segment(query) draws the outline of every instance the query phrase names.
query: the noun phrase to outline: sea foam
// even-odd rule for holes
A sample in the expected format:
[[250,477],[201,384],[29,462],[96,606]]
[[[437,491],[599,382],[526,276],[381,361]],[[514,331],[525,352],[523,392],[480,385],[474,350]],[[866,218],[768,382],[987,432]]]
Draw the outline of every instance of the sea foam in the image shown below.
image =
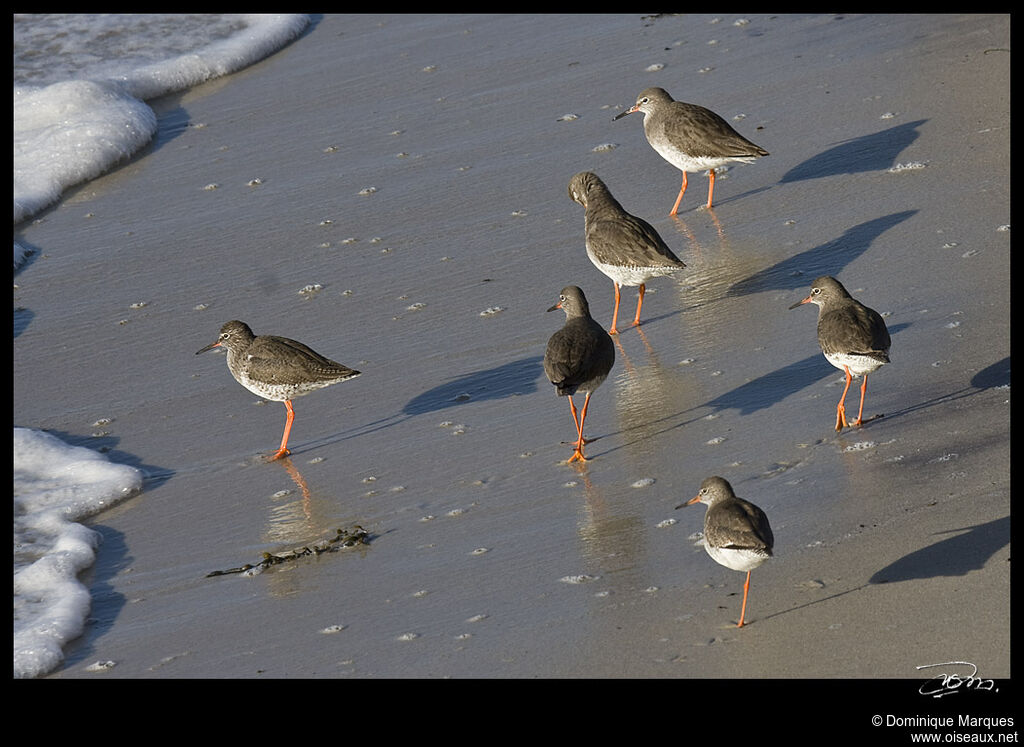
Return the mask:
[[77,579],[79,573],[93,564],[101,535],[77,522],[137,493],[142,487],[142,473],[133,467],[112,463],[106,456],[87,448],[72,446],[45,432],[15,427],[14,432],[14,676],[34,677],[52,670],[63,661],[62,645],[80,635],[91,604],[88,590]]
[[[183,54],[173,54],[179,45],[168,45],[168,59],[151,60],[132,52],[132,37],[131,30],[118,36],[118,47],[99,52],[115,57],[95,62],[96,54],[79,39],[90,39],[89,29],[79,29],[79,25],[95,18],[94,34],[110,36],[117,31],[117,16],[77,16],[15,17],[15,80],[25,80],[14,87],[14,224],[20,223],[58,200],[65,189],[100,175],[147,144],[157,131],[156,115],[143,101],[193,87],[213,78],[235,72],[271,54],[297,37],[309,23],[309,16],[296,14],[268,15],[190,17],[194,24],[234,21],[226,38],[213,37],[206,46]],[[155,27],[149,33],[163,34],[157,16],[135,16],[121,18]],[[49,69],[36,63],[40,57],[53,59]],[[15,245],[15,267],[25,256]],[[57,53],[44,54],[44,49],[63,44]],[[19,34],[19,27],[40,29],[34,37],[30,30]],[[19,66],[32,68],[19,76]],[[66,63],[68,57],[83,61]]]

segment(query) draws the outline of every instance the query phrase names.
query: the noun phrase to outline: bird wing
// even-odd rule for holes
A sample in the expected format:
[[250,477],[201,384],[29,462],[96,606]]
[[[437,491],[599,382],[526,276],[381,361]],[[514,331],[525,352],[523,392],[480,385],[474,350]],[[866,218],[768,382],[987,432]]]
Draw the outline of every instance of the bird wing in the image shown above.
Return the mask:
[[732,549],[745,549],[765,551],[770,554],[774,544],[774,537],[766,515],[759,507],[741,499],[737,499],[728,503],[715,505],[708,511],[705,524],[705,533],[707,540],[715,546]]
[[359,372],[325,357],[300,342],[287,338],[267,335],[255,338],[245,352],[246,359],[245,365],[250,377],[263,381],[292,385],[300,383],[300,374],[304,377],[320,375],[329,378],[349,376],[357,376]]
[[676,101],[673,107],[673,116],[682,110],[683,116],[663,117],[662,122],[662,129],[671,142],[681,144],[685,152],[692,157],[752,157],[769,155],[767,151],[748,140],[733,129],[729,123],[713,111],[697,105]]
[[884,321],[876,311],[854,301],[821,315],[818,324],[819,339],[824,354],[841,353],[850,353],[869,356],[888,362],[888,351],[891,345],[891,339]]
[[599,214],[588,217],[586,229],[586,245],[597,260],[606,264],[622,264],[624,258],[631,264],[644,267],[686,267],[683,263],[665,243],[655,229],[647,221],[621,210],[617,215]]
[[[614,360],[614,346],[608,334],[593,320],[576,319],[569,322],[549,339],[543,364],[545,372],[552,384],[559,388],[559,394],[564,389],[571,393],[592,374],[607,375]],[[592,367],[594,361],[607,361],[607,366],[595,371]]]

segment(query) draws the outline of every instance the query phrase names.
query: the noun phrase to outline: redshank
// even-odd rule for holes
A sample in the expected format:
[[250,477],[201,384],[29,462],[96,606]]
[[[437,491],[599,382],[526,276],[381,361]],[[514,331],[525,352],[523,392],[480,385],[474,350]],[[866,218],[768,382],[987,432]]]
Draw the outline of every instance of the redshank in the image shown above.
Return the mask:
[[[567,462],[586,461],[583,451],[584,444],[588,442],[583,435],[584,423],[591,395],[606,378],[614,363],[615,358],[614,345],[610,336],[590,315],[589,306],[583,291],[578,286],[568,286],[562,289],[559,302],[547,310],[562,309],[566,315],[566,323],[548,341],[544,361],[544,371],[560,396],[568,396],[569,402],[577,432],[573,455]],[[573,396],[578,391],[586,392],[583,406],[578,418]]]
[[580,172],[571,179],[568,189],[570,197],[585,208],[585,238],[587,253],[594,265],[614,282],[615,304],[610,334],[618,334],[617,319],[620,300],[620,285],[639,286],[639,296],[633,326],[638,326],[647,281],[655,277],[673,274],[687,267],[672,251],[648,222],[625,211],[598,176],[591,172]]
[[300,342],[283,337],[268,335],[255,336],[249,326],[243,322],[235,320],[224,324],[216,341],[197,351],[197,355],[217,347],[227,348],[227,365],[235,380],[250,391],[267,400],[284,402],[287,410],[286,424],[280,447],[269,459],[274,460],[289,456],[287,445],[294,418],[294,412],[291,400],[327,386],[359,376],[360,372],[326,358]]
[[890,361],[888,353],[891,343],[890,335],[881,315],[852,298],[842,284],[832,276],[824,276],[815,280],[807,297],[788,308],[793,309],[808,302],[819,306],[817,330],[819,344],[825,357],[833,366],[844,371],[846,376],[845,388],[837,406],[836,427],[837,433],[848,425],[845,414],[845,400],[853,376],[863,376],[860,405],[855,427],[862,424],[867,375]]
[[719,115],[701,106],[674,100],[663,88],[653,87],[641,92],[633,106],[613,117],[613,121],[637,111],[645,113],[643,123],[645,135],[650,145],[665,159],[683,172],[681,189],[669,215],[675,216],[687,185],[687,172],[705,170],[709,171],[709,187],[707,207],[711,209],[716,169],[732,161],[748,163],[759,157],[768,156],[768,152],[740,135]]
[[772,556],[774,537],[766,515],[759,507],[736,496],[730,483],[721,477],[714,476],[704,479],[697,497],[675,507],[680,508],[700,502],[707,505],[704,521],[704,542],[707,553],[718,563],[728,568],[746,573],[741,614],[737,627],[743,627],[750,580],[750,572]]

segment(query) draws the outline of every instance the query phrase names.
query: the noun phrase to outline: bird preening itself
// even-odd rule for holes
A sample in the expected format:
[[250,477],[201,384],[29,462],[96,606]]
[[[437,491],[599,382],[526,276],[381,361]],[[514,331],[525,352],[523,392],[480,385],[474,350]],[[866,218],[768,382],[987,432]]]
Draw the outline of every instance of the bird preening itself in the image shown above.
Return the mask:
[[704,480],[696,497],[675,507],[680,508],[700,502],[706,504],[707,508],[704,519],[704,543],[707,553],[718,563],[728,568],[746,573],[741,614],[737,627],[743,627],[750,580],[750,572],[773,556],[774,538],[766,513],[757,506],[736,496],[730,483],[722,477],[712,476]]
[[216,341],[197,351],[197,355],[217,347],[224,347],[227,351],[227,365],[232,375],[243,387],[267,400],[284,402],[287,412],[285,429],[279,448],[269,459],[279,459],[290,455],[287,445],[294,418],[292,399],[308,394],[318,389],[359,376],[360,372],[322,356],[304,344],[291,339],[269,335],[255,336],[249,326],[241,321],[233,320],[224,324]]
[[633,325],[638,327],[647,281],[655,277],[675,274],[687,267],[672,251],[648,222],[627,212],[613,196],[601,179],[593,172],[581,172],[571,178],[568,189],[570,197],[585,208],[585,243],[588,256],[595,266],[614,282],[615,304],[610,334],[618,334],[617,321],[620,302],[620,286],[639,286],[639,295]]
[[633,106],[613,117],[613,121],[637,111],[644,113],[643,127],[647,141],[663,158],[683,172],[681,188],[669,216],[675,216],[687,186],[687,172],[709,170],[709,185],[707,207],[711,209],[715,179],[715,170],[731,162],[749,163],[757,158],[770,155],[767,151],[743,137],[718,114],[701,106],[674,100],[663,88],[653,87],[641,92]]
[[889,354],[892,339],[880,314],[851,297],[843,285],[834,277],[824,276],[815,280],[807,297],[788,308],[793,309],[808,302],[819,306],[817,330],[819,345],[826,359],[835,367],[845,372],[846,378],[845,387],[837,408],[835,428],[837,432],[848,426],[845,411],[845,400],[853,376],[862,376],[860,407],[854,426],[860,426],[863,421],[863,413],[868,375],[890,361]]
[[[584,444],[588,442],[583,435],[584,424],[591,395],[607,377],[615,361],[614,344],[609,334],[591,317],[587,300],[582,290],[576,286],[567,286],[561,290],[559,302],[547,310],[562,309],[567,317],[564,326],[552,335],[547,344],[543,365],[545,373],[556,389],[558,395],[568,397],[577,435],[572,456],[568,461],[586,461],[583,451]],[[578,391],[586,393],[582,409],[578,414],[572,397]]]

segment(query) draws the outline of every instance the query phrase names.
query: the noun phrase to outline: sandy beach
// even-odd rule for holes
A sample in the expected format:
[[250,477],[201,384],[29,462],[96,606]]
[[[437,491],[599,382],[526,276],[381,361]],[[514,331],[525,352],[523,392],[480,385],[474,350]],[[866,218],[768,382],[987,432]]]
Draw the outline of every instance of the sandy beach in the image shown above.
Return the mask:
[[[104,543],[87,581],[95,600],[88,628],[50,678],[803,678],[904,680],[913,694],[941,662],[971,662],[981,678],[1010,679],[1009,16],[402,16],[320,16],[290,47],[243,71],[154,103],[161,129],[155,144],[118,169],[67,193],[59,204],[14,231],[35,252],[15,276],[14,424],[48,432],[146,472],[145,492],[95,518]],[[566,195],[570,177],[596,171],[627,210],[650,221],[689,268],[649,284],[642,326],[618,334],[616,367],[590,403],[588,463],[566,465],[573,422],[540,368],[546,342],[565,317],[544,312],[568,283],[583,287],[598,321],[611,323],[613,284],[590,264],[583,245],[583,210]],[[252,396],[232,379],[220,353],[196,355],[229,319],[244,319],[256,333],[293,337],[364,375],[296,401],[290,460],[262,463],[281,437],[285,407]],[[715,110],[772,155],[721,173],[708,211],[705,176],[693,174],[678,217],[667,217],[681,176],[644,141],[640,114],[612,121],[648,85]],[[824,274],[835,275],[861,301],[884,314],[892,336],[891,363],[869,377],[865,427],[834,433],[842,377],[817,349],[814,306],[788,310]],[[697,543],[704,507],[674,510],[716,473],[767,512],[776,536],[775,558],[753,572],[745,628],[736,629],[744,575],[715,564]],[[258,575],[208,576],[358,525],[372,533],[369,545],[280,564]],[[623,310],[632,313],[637,290],[623,290]]]

